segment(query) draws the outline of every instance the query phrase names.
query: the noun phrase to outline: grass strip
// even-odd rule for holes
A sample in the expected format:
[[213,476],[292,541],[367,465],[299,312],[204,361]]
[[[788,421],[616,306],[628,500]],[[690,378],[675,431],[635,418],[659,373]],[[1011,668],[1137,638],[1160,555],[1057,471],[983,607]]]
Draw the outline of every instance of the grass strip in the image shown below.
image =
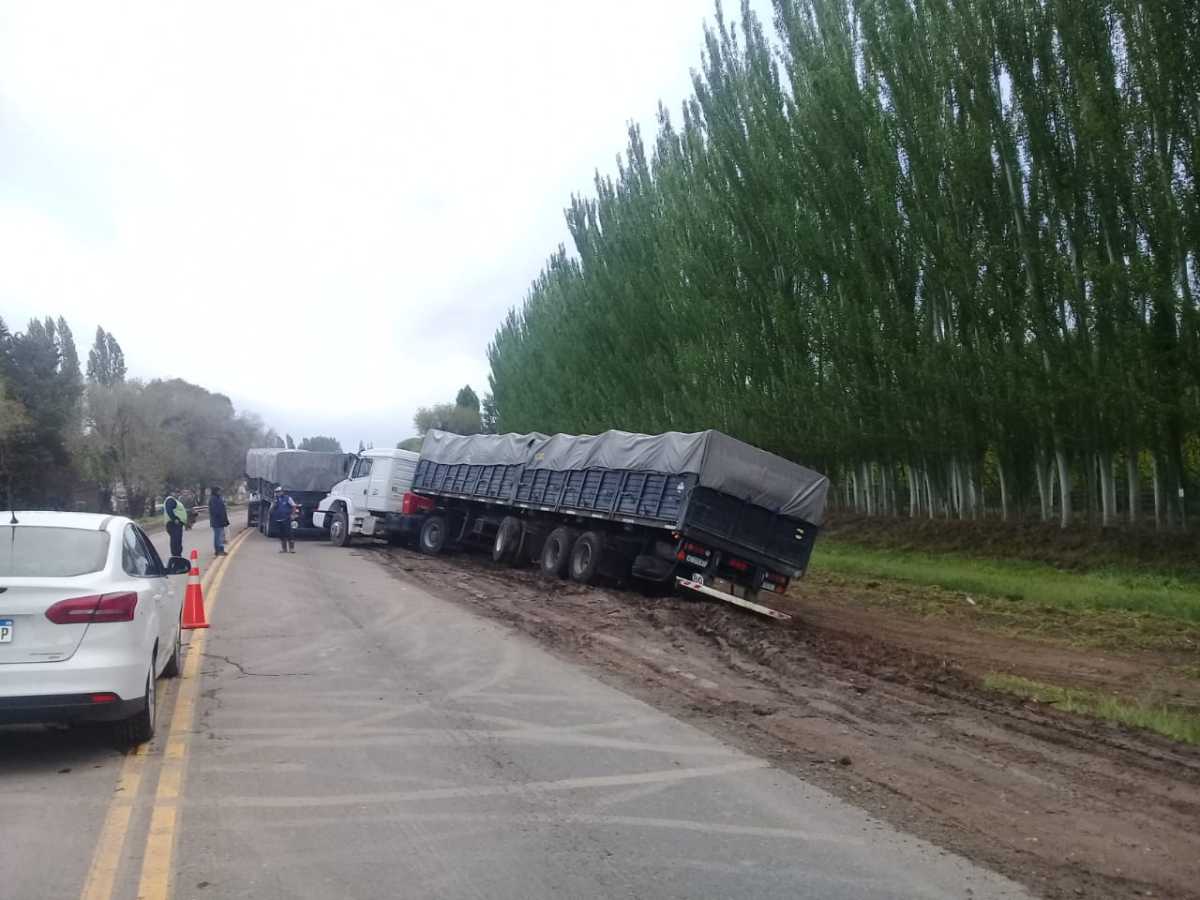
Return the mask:
[[1180,742],[1200,745],[1200,714],[1160,704],[1151,704],[1125,700],[1110,694],[1075,688],[1065,688],[1003,673],[990,673],[983,678],[985,688],[1018,696],[1050,705],[1059,710],[1092,717],[1154,732]]
[[1107,570],[1086,573],[1066,572],[1042,563],[981,559],[949,554],[933,554],[873,549],[835,540],[817,541],[812,567],[848,575],[883,578],[907,583],[939,586],[946,589],[1074,610],[1121,610],[1131,612],[1145,612],[1191,623],[1200,623],[1200,582],[1174,576]]

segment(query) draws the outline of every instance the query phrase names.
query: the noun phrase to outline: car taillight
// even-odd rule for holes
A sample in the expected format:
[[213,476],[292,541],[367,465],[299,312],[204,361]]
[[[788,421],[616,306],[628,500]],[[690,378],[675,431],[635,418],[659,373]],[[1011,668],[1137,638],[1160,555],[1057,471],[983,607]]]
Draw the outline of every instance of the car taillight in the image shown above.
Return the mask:
[[740,572],[746,572],[750,570],[751,566],[749,562],[734,557],[730,557],[725,561],[728,566],[733,569]]
[[57,602],[47,609],[45,614],[48,620],[56,624],[87,624],[92,623],[133,621],[138,598],[137,593],[111,593],[69,599]]
[[407,491],[402,498],[402,515],[413,515],[419,512],[425,512],[433,510],[435,505],[431,499]]

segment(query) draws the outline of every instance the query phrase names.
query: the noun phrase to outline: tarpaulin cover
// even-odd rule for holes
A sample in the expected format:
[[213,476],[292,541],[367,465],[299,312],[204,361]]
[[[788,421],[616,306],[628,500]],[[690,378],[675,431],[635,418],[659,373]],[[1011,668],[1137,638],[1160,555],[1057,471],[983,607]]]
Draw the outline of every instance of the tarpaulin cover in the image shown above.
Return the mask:
[[296,492],[326,492],[345,477],[344,461],[346,455],[342,453],[266,448],[248,449],[246,463],[246,475],[251,478],[259,478]]
[[547,436],[539,433],[491,435],[458,435],[432,429],[425,434],[419,458],[436,463],[478,465],[516,465],[528,463],[534,450],[546,442]]
[[421,458],[443,463],[510,464],[525,462],[528,469],[577,470],[596,468],[672,474],[696,474],[700,485],[764,508],[818,525],[822,523],[829,483],[828,477],[714,430],[691,433],[670,432],[653,436],[612,430],[599,435],[513,435],[461,437],[433,431],[426,435]]

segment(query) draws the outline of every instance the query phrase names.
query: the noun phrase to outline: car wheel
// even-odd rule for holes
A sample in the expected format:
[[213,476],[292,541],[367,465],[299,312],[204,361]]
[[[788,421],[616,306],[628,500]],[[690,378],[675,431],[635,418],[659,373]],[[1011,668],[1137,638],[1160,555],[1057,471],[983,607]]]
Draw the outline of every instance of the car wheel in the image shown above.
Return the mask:
[[571,555],[571,551],[575,540],[575,533],[572,529],[565,527],[560,527],[553,530],[547,538],[542,550],[541,559],[541,568],[544,574],[560,577],[566,576]]
[[604,549],[604,541],[602,535],[594,531],[588,531],[579,537],[575,542],[570,555],[569,572],[571,579],[581,584],[592,584],[597,578]]
[[349,545],[351,541],[351,536],[349,531],[348,516],[344,509],[339,508],[333,515],[330,525],[330,542],[336,546],[345,547]]
[[441,516],[434,515],[427,518],[422,525],[419,542],[421,552],[430,555],[438,555],[444,550],[447,540],[447,528],[445,519]]
[[182,668],[181,659],[181,639],[182,627],[177,632],[173,645],[172,653],[165,666],[162,673],[163,677],[168,678],[175,678],[179,676]]
[[157,708],[156,684],[153,660],[147,678],[144,708],[131,718],[118,722],[116,727],[118,741],[123,745],[131,747],[145,743],[154,738]]
[[520,520],[511,516],[506,516],[501,522],[496,534],[492,550],[492,560],[497,563],[511,563],[515,561],[522,536],[522,526]]

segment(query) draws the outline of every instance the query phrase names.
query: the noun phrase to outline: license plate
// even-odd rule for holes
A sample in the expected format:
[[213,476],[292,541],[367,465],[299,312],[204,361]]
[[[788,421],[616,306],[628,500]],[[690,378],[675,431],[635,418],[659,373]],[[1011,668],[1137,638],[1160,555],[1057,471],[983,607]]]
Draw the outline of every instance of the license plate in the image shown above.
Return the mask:
[[14,620],[10,619],[0,619],[0,643],[12,642],[13,637],[13,630]]
[[685,561],[690,564],[700,566],[707,566],[709,560],[693,555],[689,554],[685,556]]

